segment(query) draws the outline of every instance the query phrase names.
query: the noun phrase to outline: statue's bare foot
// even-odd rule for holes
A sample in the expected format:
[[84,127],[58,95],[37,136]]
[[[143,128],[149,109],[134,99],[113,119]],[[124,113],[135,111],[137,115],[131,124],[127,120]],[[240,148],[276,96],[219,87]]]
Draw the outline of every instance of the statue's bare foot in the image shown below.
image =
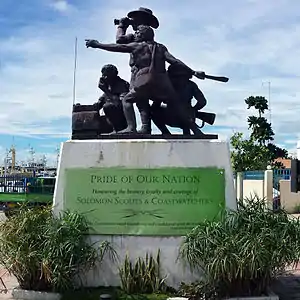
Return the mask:
[[138,132],[136,130],[128,127],[123,130],[117,132],[117,134],[135,134]]
[[151,129],[145,127],[141,127],[137,132],[139,134],[151,134]]
[[112,132],[107,135],[113,135],[117,134],[117,133],[114,129]]

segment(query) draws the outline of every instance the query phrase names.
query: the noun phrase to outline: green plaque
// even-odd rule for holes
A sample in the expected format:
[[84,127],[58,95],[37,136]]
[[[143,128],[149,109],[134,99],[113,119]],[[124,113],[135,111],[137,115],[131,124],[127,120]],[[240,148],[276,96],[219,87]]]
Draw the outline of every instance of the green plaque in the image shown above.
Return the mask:
[[213,168],[157,168],[139,169],[117,168],[93,168],[89,169],[69,169],[65,170],[66,181],[64,193],[64,205],[65,209],[85,214],[91,225],[90,233],[95,234],[124,235],[141,235],[176,236],[184,235],[204,220],[211,220],[217,216],[219,212],[225,205],[225,173],[223,169]]

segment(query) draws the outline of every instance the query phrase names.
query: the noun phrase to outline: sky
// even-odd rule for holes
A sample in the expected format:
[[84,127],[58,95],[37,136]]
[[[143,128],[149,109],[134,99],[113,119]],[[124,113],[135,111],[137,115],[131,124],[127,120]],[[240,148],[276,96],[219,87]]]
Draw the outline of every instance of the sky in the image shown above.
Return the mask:
[[292,0],[228,0],[224,1],[216,0],[207,1],[199,0],[180,1],[168,0],[132,0],[128,1],[110,0],[28,0],[24,1],[0,0],[0,165],[6,149],[12,144],[16,145],[18,162],[29,158],[29,146],[36,150],[36,160],[45,153],[49,164],[55,164],[57,149],[61,142],[68,140],[71,134],[71,123],[75,36],[78,40],[78,57],[76,77],[76,103],[93,104],[101,94],[97,87],[101,67],[105,64],[112,63],[118,67],[120,76],[126,80],[130,79],[129,58],[128,54],[112,53],[85,47],[85,38],[97,39],[105,43],[115,42],[115,32],[114,19],[126,16],[128,12],[142,6],[151,8],[161,23],[156,32],[156,40],[166,45],[170,52],[195,70],[200,70],[212,75],[230,77],[229,83],[194,79],[207,98],[207,105],[203,111],[215,112],[217,116],[214,126],[205,125],[204,132],[218,134],[222,138],[228,138],[236,131],[247,133],[247,116],[253,112],[248,110],[243,100],[250,96],[264,96],[269,99],[269,81],[270,83],[270,111],[266,115],[271,122],[275,133],[275,143],[293,152],[300,137],[300,103],[299,99],[300,89],[299,79],[300,59],[300,2]]

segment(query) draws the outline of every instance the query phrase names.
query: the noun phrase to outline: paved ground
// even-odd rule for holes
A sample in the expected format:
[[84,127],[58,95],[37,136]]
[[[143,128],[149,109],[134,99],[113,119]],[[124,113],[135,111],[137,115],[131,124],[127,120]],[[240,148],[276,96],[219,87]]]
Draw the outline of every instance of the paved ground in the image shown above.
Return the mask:
[[0,222],[5,220],[5,216],[3,212],[0,212]]
[[281,278],[275,283],[273,288],[272,289],[276,295],[277,294],[279,296],[280,300],[299,300],[300,298],[300,273],[298,272],[294,272],[296,273],[289,275],[291,276],[285,276]]
[[[0,268],[0,277],[2,278],[5,285],[5,287],[4,288],[0,280],[0,299],[3,300],[8,300],[13,299],[11,295],[13,288],[17,286],[18,285],[16,280],[13,276],[9,276],[7,273],[5,274],[5,270],[4,270]],[[7,289],[6,294],[4,290],[4,289],[6,288]],[[4,275],[2,275],[3,273]]]
[[[0,267],[0,276],[2,279],[5,285],[4,287],[0,279],[0,299],[3,300],[8,300],[13,299],[11,295],[11,293],[14,287],[15,287],[18,285],[16,280],[13,276],[9,276],[5,270]],[[5,220],[6,219],[4,214],[1,211],[0,213],[0,222]],[[7,291],[5,294],[5,289],[7,289]]]

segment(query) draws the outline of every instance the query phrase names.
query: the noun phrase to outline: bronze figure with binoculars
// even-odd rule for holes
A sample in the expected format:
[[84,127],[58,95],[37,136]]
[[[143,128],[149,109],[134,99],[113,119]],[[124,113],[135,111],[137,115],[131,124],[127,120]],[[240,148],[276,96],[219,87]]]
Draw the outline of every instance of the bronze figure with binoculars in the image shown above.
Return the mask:
[[[100,43],[96,40],[86,39],[86,48],[98,48],[106,51],[126,53],[130,54],[130,58],[129,65],[131,69],[131,77],[128,91],[125,91],[120,98],[123,114],[117,106],[119,117],[114,119],[114,111],[109,117],[113,124],[115,119],[116,125],[113,126],[117,135],[126,134],[132,137],[135,133],[140,136],[151,135],[152,131],[151,124],[153,122],[163,135],[170,135],[171,133],[166,126],[181,128],[184,136],[190,136],[192,130],[194,138],[209,138],[200,129],[206,124],[214,125],[216,114],[202,111],[207,102],[204,95],[198,87],[196,83],[190,80],[194,76],[200,79],[208,79],[223,82],[228,82],[227,77],[209,75],[192,69],[171,54],[165,46],[155,41],[154,36],[155,36],[154,29],[159,28],[159,22],[157,18],[149,8],[142,8],[129,12],[126,17],[114,20],[114,23],[117,27],[116,40],[116,44],[106,44]],[[139,131],[136,130],[137,123],[134,108],[134,103],[139,110],[141,121],[141,127]],[[120,127],[127,128],[118,131],[117,120],[120,118],[127,121]],[[133,33],[126,33],[130,25],[133,29]],[[197,119],[203,121],[200,127],[196,122]],[[165,62],[170,64],[168,70],[165,69]],[[192,105],[192,99],[196,99],[196,105]],[[217,138],[215,134],[212,138]],[[151,99],[152,105],[149,104]]]

